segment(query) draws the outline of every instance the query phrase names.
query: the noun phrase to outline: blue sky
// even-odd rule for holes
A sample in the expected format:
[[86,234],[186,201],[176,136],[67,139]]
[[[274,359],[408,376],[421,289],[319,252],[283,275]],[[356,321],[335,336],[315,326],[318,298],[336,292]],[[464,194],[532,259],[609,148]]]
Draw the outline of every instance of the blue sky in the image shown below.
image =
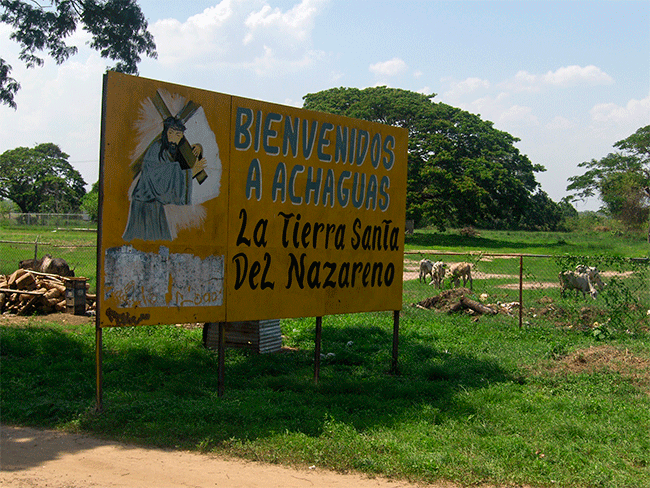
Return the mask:
[[[650,123],[650,1],[539,1],[287,0],[139,0],[157,44],[158,60],[145,59],[139,66],[141,76],[266,101],[301,107],[303,95],[334,87],[365,87],[381,85],[438,95],[433,99],[477,114],[521,140],[516,146],[535,163],[544,165],[548,171],[536,175],[543,188],[556,202],[566,195],[567,178],[582,173],[579,162],[601,158],[613,151],[613,144]],[[81,30],[69,42],[79,47],[79,54],[60,66],[47,58],[45,67],[26,70],[17,58],[18,46],[9,39],[9,30],[3,24],[0,28],[0,51],[23,88],[17,95],[18,111],[0,105],[0,151],[47,142],[59,144],[89,185],[98,180],[98,165],[102,75],[108,63],[86,47],[88,36]],[[579,210],[598,209],[599,203],[595,199],[577,206]]]

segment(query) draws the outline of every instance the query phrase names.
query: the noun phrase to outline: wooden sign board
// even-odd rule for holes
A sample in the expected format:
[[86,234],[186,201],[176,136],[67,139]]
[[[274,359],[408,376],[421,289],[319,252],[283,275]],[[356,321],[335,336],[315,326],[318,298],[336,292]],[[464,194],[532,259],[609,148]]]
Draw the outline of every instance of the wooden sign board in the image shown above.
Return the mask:
[[286,317],[311,316],[401,308],[407,155],[407,133],[405,129],[242,98],[110,72],[105,76],[100,179],[100,235],[98,293],[99,323],[101,327],[177,323],[258,320]]

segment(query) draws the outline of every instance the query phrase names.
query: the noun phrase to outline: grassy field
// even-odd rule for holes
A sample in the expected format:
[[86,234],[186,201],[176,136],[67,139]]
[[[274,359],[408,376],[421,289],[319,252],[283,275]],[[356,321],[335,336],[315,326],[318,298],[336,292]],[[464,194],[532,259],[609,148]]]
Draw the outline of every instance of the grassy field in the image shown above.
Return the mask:
[[441,233],[427,230],[416,230],[414,234],[406,237],[405,250],[434,249],[444,251],[502,253],[546,254],[559,255],[563,254],[591,256],[604,254],[627,257],[641,257],[648,256],[650,248],[643,232],[617,233],[605,231],[565,232],[536,232],[479,230],[477,236],[463,236],[456,229]]
[[39,259],[46,254],[65,259],[77,276],[86,277],[90,285],[90,291],[94,293],[96,286],[96,256],[97,232],[85,230],[63,230],[52,227],[36,226],[10,226],[5,224],[0,227],[0,274],[11,274],[17,267],[20,260],[34,258],[35,250]]
[[[104,329],[104,411],[94,412],[94,328],[89,324],[71,325],[34,318],[0,327],[1,367],[0,406],[4,423],[69,429],[142,444],[228,454],[261,461],[378,474],[425,483],[444,479],[468,485],[487,483],[506,485],[636,488],[650,486],[650,338],[647,321],[615,327],[601,336],[588,327],[576,327],[563,315],[529,316],[521,329],[515,315],[475,316],[423,310],[410,306],[414,292],[426,297],[432,290],[407,281],[400,321],[399,375],[391,375],[392,314],[388,312],[333,316],[323,318],[322,352],[329,355],[322,361],[319,384],[313,381],[314,318],[282,320],[284,353],[259,355],[239,350],[226,351],[226,396],[217,397],[217,355],[201,346],[201,328],[186,326],[168,326]],[[480,237],[462,238],[452,233],[418,233],[406,243],[408,249],[509,252],[590,254],[647,257],[647,242],[608,234],[598,247],[593,236],[480,232]],[[567,298],[579,314],[585,302]],[[543,265],[531,264],[531,274],[543,272]],[[504,272],[505,264],[498,260],[494,267]],[[477,293],[487,284],[476,281]]]

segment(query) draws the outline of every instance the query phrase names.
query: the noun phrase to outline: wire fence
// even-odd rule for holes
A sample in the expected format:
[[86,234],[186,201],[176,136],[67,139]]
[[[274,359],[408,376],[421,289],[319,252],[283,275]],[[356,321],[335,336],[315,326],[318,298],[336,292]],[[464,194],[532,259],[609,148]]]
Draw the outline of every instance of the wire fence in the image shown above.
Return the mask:
[[[449,278],[445,278],[441,289],[419,280],[419,261],[425,258],[446,263],[466,262],[471,265],[472,281],[464,284],[472,290],[467,294],[477,302],[490,306],[519,320],[521,324],[533,324],[537,321],[553,321],[562,326],[577,328],[589,328],[598,333],[606,333],[608,327],[633,331],[650,326],[650,260],[646,258],[628,258],[599,256],[507,254],[489,253],[448,253],[424,251],[406,251],[404,258],[404,307],[419,303],[425,300],[457,292]],[[16,270],[21,260],[42,258],[46,254],[65,259],[76,275],[87,278],[90,293],[96,293],[96,237],[86,232],[83,238],[57,237],[55,233],[32,241],[0,240],[0,274],[9,274]],[[563,291],[559,279],[560,272],[576,269],[578,265],[596,267],[604,285],[595,298],[575,290]]]
[[70,240],[61,240],[48,237],[47,240],[36,239],[32,242],[28,241],[0,240],[0,274],[8,275],[18,269],[20,261],[31,259],[39,259],[48,254],[53,257],[64,259],[77,276],[87,278],[90,293],[96,293],[96,243],[78,242]]
[[64,227],[68,228],[72,227],[87,228],[97,227],[91,220],[87,213],[74,214],[64,213],[59,214],[55,213],[18,213],[11,212],[2,215],[0,219],[11,225],[22,226]]
[[[570,328],[589,328],[596,335],[605,335],[614,329],[632,332],[647,329],[650,322],[650,261],[646,258],[628,258],[604,256],[571,256],[471,253],[464,254],[423,251],[407,251],[405,255],[404,306],[417,305],[436,296],[441,307],[449,302],[445,297],[458,294],[447,273],[441,289],[419,280],[419,261],[425,258],[434,262],[441,261],[449,267],[455,262],[468,262],[471,266],[472,281],[464,284],[466,288],[471,288],[470,297],[498,312],[503,312],[520,321],[520,325],[529,325],[541,321],[551,321]],[[574,271],[581,265],[597,268],[603,286],[594,285],[595,299],[588,291],[584,294],[578,290],[563,290],[559,276],[561,272]],[[463,279],[458,285],[463,286]]]

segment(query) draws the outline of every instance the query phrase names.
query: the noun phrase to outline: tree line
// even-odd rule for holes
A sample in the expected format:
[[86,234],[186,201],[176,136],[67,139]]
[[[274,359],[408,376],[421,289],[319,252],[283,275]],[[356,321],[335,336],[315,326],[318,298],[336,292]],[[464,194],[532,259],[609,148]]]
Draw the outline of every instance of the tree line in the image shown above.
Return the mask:
[[381,86],[363,89],[349,88],[335,88],[304,96],[304,108],[394,125],[407,128],[409,134],[407,197],[407,219],[415,220],[416,226],[432,225],[442,230],[447,227],[475,226],[485,228],[507,228],[556,230],[563,217],[574,213],[575,209],[568,203],[555,203],[541,190],[534,173],[546,170],[542,165],[534,164],[513,145],[520,140],[505,132],[495,129],[492,123],[463,110],[432,100],[435,96]]
[[[362,90],[354,88],[336,88],[304,96],[304,108],[405,127],[409,130],[407,193],[407,218],[415,221],[418,226],[431,225],[439,228],[472,226],[491,229],[560,230],[566,218],[578,215],[571,202],[597,196],[602,202],[602,212],[633,229],[647,222],[650,215],[650,126],[642,127],[629,137],[613,144],[619,150],[599,159],[580,163],[578,167],[586,169],[586,173],[569,178],[571,195],[556,203],[541,188],[534,175],[545,167],[533,163],[514,146],[518,139],[493,127],[492,123],[460,109],[432,101],[433,96],[393,88],[373,87]],[[85,211],[95,220],[98,212],[98,182],[87,194],[82,176],[68,161],[69,156],[53,143],[42,143],[32,148],[20,147],[0,154],[0,197],[14,202],[23,213],[67,213]]]
[[629,137],[614,144],[617,151],[600,159],[580,163],[578,167],[588,169],[584,174],[571,177],[567,189],[572,194],[556,203],[541,188],[534,175],[545,170],[544,166],[533,163],[514,146],[518,138],[494,128],[492,122],[482,120],[479,116],[433,100],[435,94],[428,95],[384,87],[374,87],[361,90],[354,88],[335,88],[304,96],[304,108],[405,127],[409,132],[407,199],[407,218],[415,221],[417,225],[432,225],[438,228],[472,226],[491,229],[560,230],[567,218],[578,216],[572,202],[598,196],[602,203],[601,212],[633,229],[648,221],[650,211],[650,126],[642,127]]
[[96,219],[97,213],[98,192],[96,183],[88,194],[85,189],[86,183],[81,175],[68,161],[69,155],[65,153],[55,143],[42,143],[32,148],[22,147],[6,151],[0,155],[0,198],[12,201],[22,213],[75,213],[81,211],[87,211],[92,218]]

